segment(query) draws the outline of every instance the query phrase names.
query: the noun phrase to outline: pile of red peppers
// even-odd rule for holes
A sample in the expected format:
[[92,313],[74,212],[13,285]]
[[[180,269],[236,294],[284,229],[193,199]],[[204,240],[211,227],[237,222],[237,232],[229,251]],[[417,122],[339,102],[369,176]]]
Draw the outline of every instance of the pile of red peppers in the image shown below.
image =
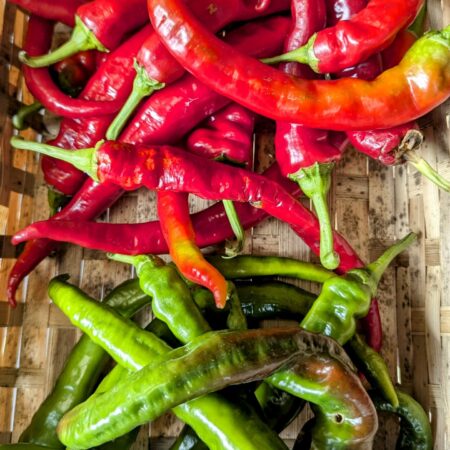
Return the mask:
[[[63,0],[54,5],[50,0],[9,0],[30,13],[24,50],[20,55],[27,86],[39,103],[30,112],[44,108],[61,117],[58,137],[44,144],[13,138],[13,146],[43,153],[42,168],[46,182],[60,201],[49,220],[33,223],[13,236],[13,244],[27,242],[8,278],[8,300],[15,307],[17,289],[23,279],[63,241],[111,253],[130,255],[169,253],[180,273],[188,280],[211,291],[217,308],[224,309],[232,294],[225,275],[202,254],[201,248],[235,238],[237,242],[228,249],[230,259],[240,252],[245,231],[270,215],[286,223],[319,256],[322,266],[341,275],[365,265],[330,221],[327,200],[333,169],[349,145],[386,166],[408,162],[444,190],[450,191],[450,184],[418,155],[423,138],[416,121],[450,97],[450,27],[424,33],[425,0],[126,0]],[[94,221],[126,191],[143,187],[157,191],[158,220],[135,224],[109,224]],[[275,163],[262,174],[253,172],[253,128],[261,116],[275,121]],[[366,341],[376,352],[381,348],[382,332],[377,302],[374,298],[366,315],[360,320]],[[69,41],[50,52],[53,29],[58,21],[74,28]],[[221,202],[191,216],[188,201],[189,194]],[[302,192],[311,199],[315,213],[304,206],[298,199]]]

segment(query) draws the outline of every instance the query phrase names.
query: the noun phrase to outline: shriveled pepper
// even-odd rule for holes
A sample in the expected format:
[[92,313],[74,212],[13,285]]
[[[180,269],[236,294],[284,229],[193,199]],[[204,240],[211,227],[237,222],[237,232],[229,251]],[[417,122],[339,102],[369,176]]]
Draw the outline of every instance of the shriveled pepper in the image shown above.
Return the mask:
[[[180,0],[148,0],[150,18],[155,29],[171,52],[183,66],[201,80],[223,95],[228,97],[256,112],[276,120],[282,120],[320,129],[325,124],[330,130],[369,129],[386,128],[410,121],[425,114],[448,98],[450,94],[450,26],[443,30],[430,33],[416,42],[399,65],[385,72],[371,82],[361,80],[345,79],[329,81],[296,79],[245,56],[218,40],[199,23]],[[406,15],[412,14],[411,21],[415,14],[410,2],[401,0],[394,3],[407,10]]]
[[105,52],[114,50],[129,33],[144,25],[147,19],[145,5],[145,0],[129,0],[125,3],[120,0],[95,0],[79,6],[76,11],[75,22],[71,37],[66,43],[49,54],[38,56],[31,56],[25,51],[19,52],[19,59],[28,66],[36,68],[46,67],[80,51],[87,50],[96,50]]

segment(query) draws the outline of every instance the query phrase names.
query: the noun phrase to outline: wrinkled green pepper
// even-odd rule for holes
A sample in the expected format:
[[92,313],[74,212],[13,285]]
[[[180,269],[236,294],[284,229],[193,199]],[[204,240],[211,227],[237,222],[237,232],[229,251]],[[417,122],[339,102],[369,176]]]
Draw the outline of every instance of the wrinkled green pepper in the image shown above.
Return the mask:
[[[128,431],[137,425],[156,418],[166,410],[191,399],[222,388],[228,385],[262,379],[287,364],[292,366],[290,370],[299,379],[322,391],[321,397],[310,395],[318,406],[319,415],[322,419],[321,428],[335,433],[334,440],[352,438],[346,426],[349,419],[359,439],[371,440],[376,429],[376,416],[369,398],[356,375],[348,366],[350,362],[344,352],[332,341],[325,337],[309,333],[296,327],[239,331],[222,331],[206,333],[180,348],[171,351],[163,360],[147,366],[123,379],[111,390],[78,406],[65,415],[58,425],[58,436],[69,448],[80,449],[109,440]],[[345,391],[340,393],[338,388],[333,397],[326,395],[330,385],[334,388],[345,387]],[[323,379],[324,367],[330,368],[331,378]],[[339,415],[335,411],[330,421],[329,410],[338,407]],[[289,387],[294,391],[291,378]],[[332,380],[340,380],[338,384]]]

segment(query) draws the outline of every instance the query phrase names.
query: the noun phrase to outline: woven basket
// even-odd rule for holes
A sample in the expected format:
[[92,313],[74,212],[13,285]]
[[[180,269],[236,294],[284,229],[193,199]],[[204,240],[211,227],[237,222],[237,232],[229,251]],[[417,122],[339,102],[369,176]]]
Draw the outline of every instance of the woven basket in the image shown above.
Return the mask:
[[[420,241],[395,261],[382,280],[379,295],[384,331],[383,355],[388,363],[392,378],[417,399],[429,413],[432,424],[436,450],[448,449],[449,405],[450,305],[450,195],[441,192],[411,168],[382,166],[350,150],[336,168],[330,198],[335,225],[366,261],[373,260],[388,246],[411,230],[421,233]],[[18,294],[19,304],[13,311],[6,302],[6,279],[19,251],[10,244],[10,236],[33,221],[46,219],[48,215],[47,194],[36,155],[11,149],[8,142],[13,132],[10,117],[22,103],[31,104],[32,98],[24,85],[17,56],[26,30],[27,17],[17,8],[0,0],[1,49],[0,54],[0,140],[1,147],[0,238],[1,259],[0,284],[0,443],[16,442],[34,412],[50,390],[79,334],[49,301],[46,291],[48,280],[58,273],[70,273],[71,279],[92,295],[101,298],[116,285],[131,275],[129,268],[109,261],[99,252],[68,246],[58,255],[46,260],[28,277]],[[311,258],[309,250],[283,223],[270,219],[247,233],[246,253],[279,254],[306,260]],[[425,139],[423,154],[446,178],[450,178],[449,136],[449,101],[431,114],[422,122]],[[146,221],[155,216],[154,197],[149,192],[139,191],[125,196],[102,219],[114,222]],[[166,448],[183,425],[168,414],[143,428],[134,448]],[[259,165],[265,165],[273,159],[272,130],[269,124],[257,130],[255,144]],[[450,23],[450,1],[429,0],[429,21],[434,29]],[[396,423],[392,420],[383,423],[375,444],[375,450],[389,450],[395,447]],[[291,443],[308,414],[304,412],[282,435]],[[37,138],[37,131],[29,130],[22,133],[27,139]],[[194,199],[192,209],[204,208],[205,201]],[[41,120],[34,120],[33,128],[42,130]]]

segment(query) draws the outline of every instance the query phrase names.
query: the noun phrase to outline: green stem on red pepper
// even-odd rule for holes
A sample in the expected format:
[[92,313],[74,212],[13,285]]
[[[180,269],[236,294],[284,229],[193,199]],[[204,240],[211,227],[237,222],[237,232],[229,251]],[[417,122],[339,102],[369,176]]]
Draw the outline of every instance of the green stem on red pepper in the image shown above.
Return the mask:
[[75,25],[72,31],[70,40],[65,43],[61,46],[50,53],[46,55],[36,56],[31,57],[24,51],[19,52],[19,58],[22,63],[34,68],[40,68],[49,66],[70,56],[84,50],[97,50],[101,52],[107,52],[108,50],[96,37],[94,33],[88,28],[78,16],[75,16]]
[[132,91],[125,103],[110,125],[106,133],[106,140],[116,140],[119,136],[128,119],[134,111],[143,98],[150,96],[152,93],[165,87],[165,83],[160,82],[148,76],[147,71],[141,66],[140,66],[135,59],[134,65],[136,72],[136,76],[133,83]]
[[333,163],[316,163],[312,166],[303,168],[288,177],[297,182],[305,195],[312,200],[320,225],[320,261],[323,266],[330,270],[336,269],[339,265],[339,255],[333,250],[333,241],[332,228],[326,199],[331,183],[331,175],[334,165]]

